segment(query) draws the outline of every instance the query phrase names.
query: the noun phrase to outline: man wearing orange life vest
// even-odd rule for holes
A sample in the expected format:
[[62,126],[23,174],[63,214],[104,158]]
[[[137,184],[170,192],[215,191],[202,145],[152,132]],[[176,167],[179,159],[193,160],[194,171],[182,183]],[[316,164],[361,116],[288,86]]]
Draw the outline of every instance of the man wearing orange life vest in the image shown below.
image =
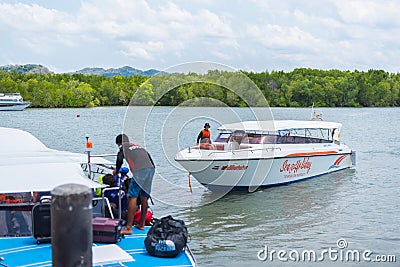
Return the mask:
[[199,134],[197,138],[197,144],[202,143],[206,143],[211,144],[210,134],[209,127],[210,129],[210,125],[209,123],[205,123],[204,128]]

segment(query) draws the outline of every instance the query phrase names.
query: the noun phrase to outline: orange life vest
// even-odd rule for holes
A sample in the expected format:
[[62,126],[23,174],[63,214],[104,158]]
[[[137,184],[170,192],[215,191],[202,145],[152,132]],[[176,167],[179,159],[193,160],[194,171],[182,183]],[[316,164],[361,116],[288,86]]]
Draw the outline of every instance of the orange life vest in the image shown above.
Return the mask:
[[202,132],[202,139],[206,138],[210,139],[210,131],[205,129],[204,129],[200,132]]

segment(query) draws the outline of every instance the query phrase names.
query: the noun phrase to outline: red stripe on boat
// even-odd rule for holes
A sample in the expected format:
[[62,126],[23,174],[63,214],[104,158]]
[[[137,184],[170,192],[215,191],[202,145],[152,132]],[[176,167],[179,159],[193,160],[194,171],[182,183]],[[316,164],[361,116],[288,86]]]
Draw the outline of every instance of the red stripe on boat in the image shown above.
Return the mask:
[[338,154],[338,152],[336,151],[326,151],[322,152],[310,152],[294,153],[286,155],[288,157],[304,157],[318,155],[323,155]]

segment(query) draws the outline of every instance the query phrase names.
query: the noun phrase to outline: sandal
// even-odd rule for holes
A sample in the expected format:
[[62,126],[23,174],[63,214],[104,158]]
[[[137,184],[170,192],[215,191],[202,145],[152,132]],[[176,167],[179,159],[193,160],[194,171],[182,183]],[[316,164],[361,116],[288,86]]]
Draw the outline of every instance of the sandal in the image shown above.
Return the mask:
[[132,228],[131,228],[125,227],[127,228],[122,229],[120,232],[121,235],[128,235],[132,234]]
[[142,226],[142,227],[138,225],[134,225],[134,227],[140,230],[144,230],[144,226]]

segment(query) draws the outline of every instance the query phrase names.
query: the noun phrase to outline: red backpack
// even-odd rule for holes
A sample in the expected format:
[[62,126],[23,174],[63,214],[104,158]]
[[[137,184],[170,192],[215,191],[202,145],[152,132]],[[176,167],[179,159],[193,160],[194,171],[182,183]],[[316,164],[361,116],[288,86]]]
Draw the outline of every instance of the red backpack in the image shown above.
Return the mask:
[[[151,224],[151,220],[152,222],[153,215],[150,209],[148,209],[147,212],[145,221],[145,225],[150,226]],[[136,224],[140,224],[141,216],[141,209],[138,209],[134,214],[134,221]]]

